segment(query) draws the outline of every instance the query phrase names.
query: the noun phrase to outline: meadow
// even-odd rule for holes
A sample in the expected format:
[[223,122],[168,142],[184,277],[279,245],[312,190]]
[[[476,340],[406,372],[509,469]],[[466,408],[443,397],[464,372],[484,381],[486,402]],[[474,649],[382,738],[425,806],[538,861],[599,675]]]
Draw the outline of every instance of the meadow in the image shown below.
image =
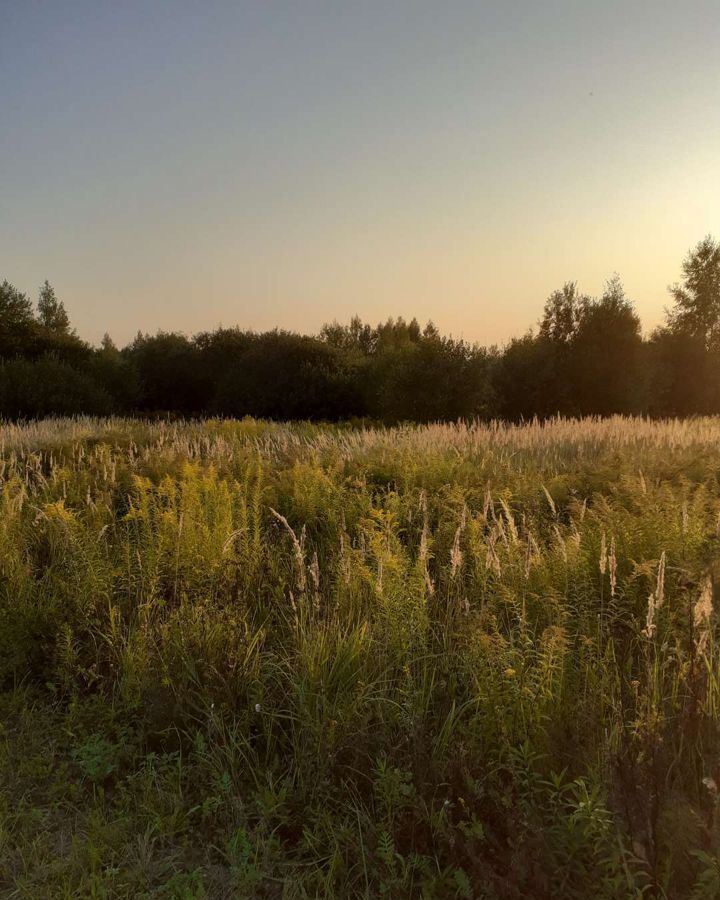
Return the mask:
[[720,532],[720,418],[655,421],[617,417],[524,424],[435,425],[382,428],[236,421],[168,422],[83,418],[0,425],[0,896],[10,898],[485,898],[717,898],[720,894],[720,677],[715,614]]

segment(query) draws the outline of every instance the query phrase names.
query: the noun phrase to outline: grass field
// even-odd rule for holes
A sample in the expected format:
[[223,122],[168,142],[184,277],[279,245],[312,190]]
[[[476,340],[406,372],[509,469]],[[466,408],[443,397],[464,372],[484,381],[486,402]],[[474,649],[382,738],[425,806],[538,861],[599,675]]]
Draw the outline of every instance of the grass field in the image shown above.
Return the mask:
[[517,426],[435,426],[377,430],[239,421],[174,424],[116,420],[60,420],[0,427],[0,896],[28,898],[635,898],[717,898],[720,894],[720,686],[714,593],[720,550],[720,419],[651,422],[618,418]]

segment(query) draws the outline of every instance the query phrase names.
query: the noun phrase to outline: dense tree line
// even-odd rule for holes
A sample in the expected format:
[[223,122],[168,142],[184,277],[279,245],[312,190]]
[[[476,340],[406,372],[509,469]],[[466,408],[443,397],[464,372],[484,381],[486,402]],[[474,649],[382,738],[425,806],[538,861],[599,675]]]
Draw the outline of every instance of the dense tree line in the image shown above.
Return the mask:
[[663,326],[644,339],[638,317],[617,276],[609,280],[600,298],[587,296],[571,281],[548,297],[538,329],[508,343],[504,348],[488,348],[443,336],[429,323],[423,330],[416,321],[391,320],[374,328],[355,317],[349,325],[327,324],[316,337],[276,330],[262,334],[230,327],[189,337],[179,333],[139,334],[131,344],[119,350],[107,335],[98,349],[86,344],[72,329],[65,307],[46,280],[35,304],[6,280],[0,286],[0,416],[16,418],[75,413],[174,413],[184,415],[253,416],[280,419],[342,419],[366,417],[387,422],[449,420],[476,417],[530,418],[534,416],[639,413],[654,415],[688,415],[720,412],[720,244],[708,236],[689,253],[683,265],[683,281],[670,288],[672,303]]

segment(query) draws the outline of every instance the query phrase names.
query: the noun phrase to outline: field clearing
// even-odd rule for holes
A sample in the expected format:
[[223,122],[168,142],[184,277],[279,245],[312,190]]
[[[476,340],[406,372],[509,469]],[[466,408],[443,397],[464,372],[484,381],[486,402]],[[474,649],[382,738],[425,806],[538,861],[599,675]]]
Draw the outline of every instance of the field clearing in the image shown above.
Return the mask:
[[718,669],[716,580],[720,572],[720,418],[658,421],[617,417],[516,425],[443,425],[373,428],[217,420],[172,423],[82,418],[0,426],[0,897],[331,898],[717,898],[720,894],[720,673]]

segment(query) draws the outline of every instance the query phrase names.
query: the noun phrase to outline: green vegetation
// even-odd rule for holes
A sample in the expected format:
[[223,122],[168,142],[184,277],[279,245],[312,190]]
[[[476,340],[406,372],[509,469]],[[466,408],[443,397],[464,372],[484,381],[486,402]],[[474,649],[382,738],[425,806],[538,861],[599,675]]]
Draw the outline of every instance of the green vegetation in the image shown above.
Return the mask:
[[720,522],[720,419],[662,422],[613,418],[525,425],[430,426],[383,429],[269,424],[254,420],[164,424],[115,419],[67,419],[0,427],[0,893],[7,898],[588,898],[716,898],[720,889],[720,684],[714,596]]
[[174,414],[184,416],[257,417],[274,420],[346,421],[355,418],[387,424],[484,419],[528,420],[534,417],[640,414],[658,417],[720,414],[720,244],[708,236],[690,252],[683,265],[683,282],[670,288],[673,303],[664,325],[644,339],[639,319],[617,275],[609,279],[600,297],[589,297],[570,281],[547,298],[537,333],[530,332],[499,349],[442,336],[430,322],[422,329],[416,320],[391,319],[372,328],[356,317],[348,325],[326,324],[316,337],[275,330],[261,334],[238,328],[223,328],[189,337],[178,333],[140,334],[120,351],[107,335],[98,349],[91,348],[72,331],[65,308],[47,282],[41,287],[36,313],[29,299],[6,281],[0,284],[0,416],[13,419],[76,414]]

